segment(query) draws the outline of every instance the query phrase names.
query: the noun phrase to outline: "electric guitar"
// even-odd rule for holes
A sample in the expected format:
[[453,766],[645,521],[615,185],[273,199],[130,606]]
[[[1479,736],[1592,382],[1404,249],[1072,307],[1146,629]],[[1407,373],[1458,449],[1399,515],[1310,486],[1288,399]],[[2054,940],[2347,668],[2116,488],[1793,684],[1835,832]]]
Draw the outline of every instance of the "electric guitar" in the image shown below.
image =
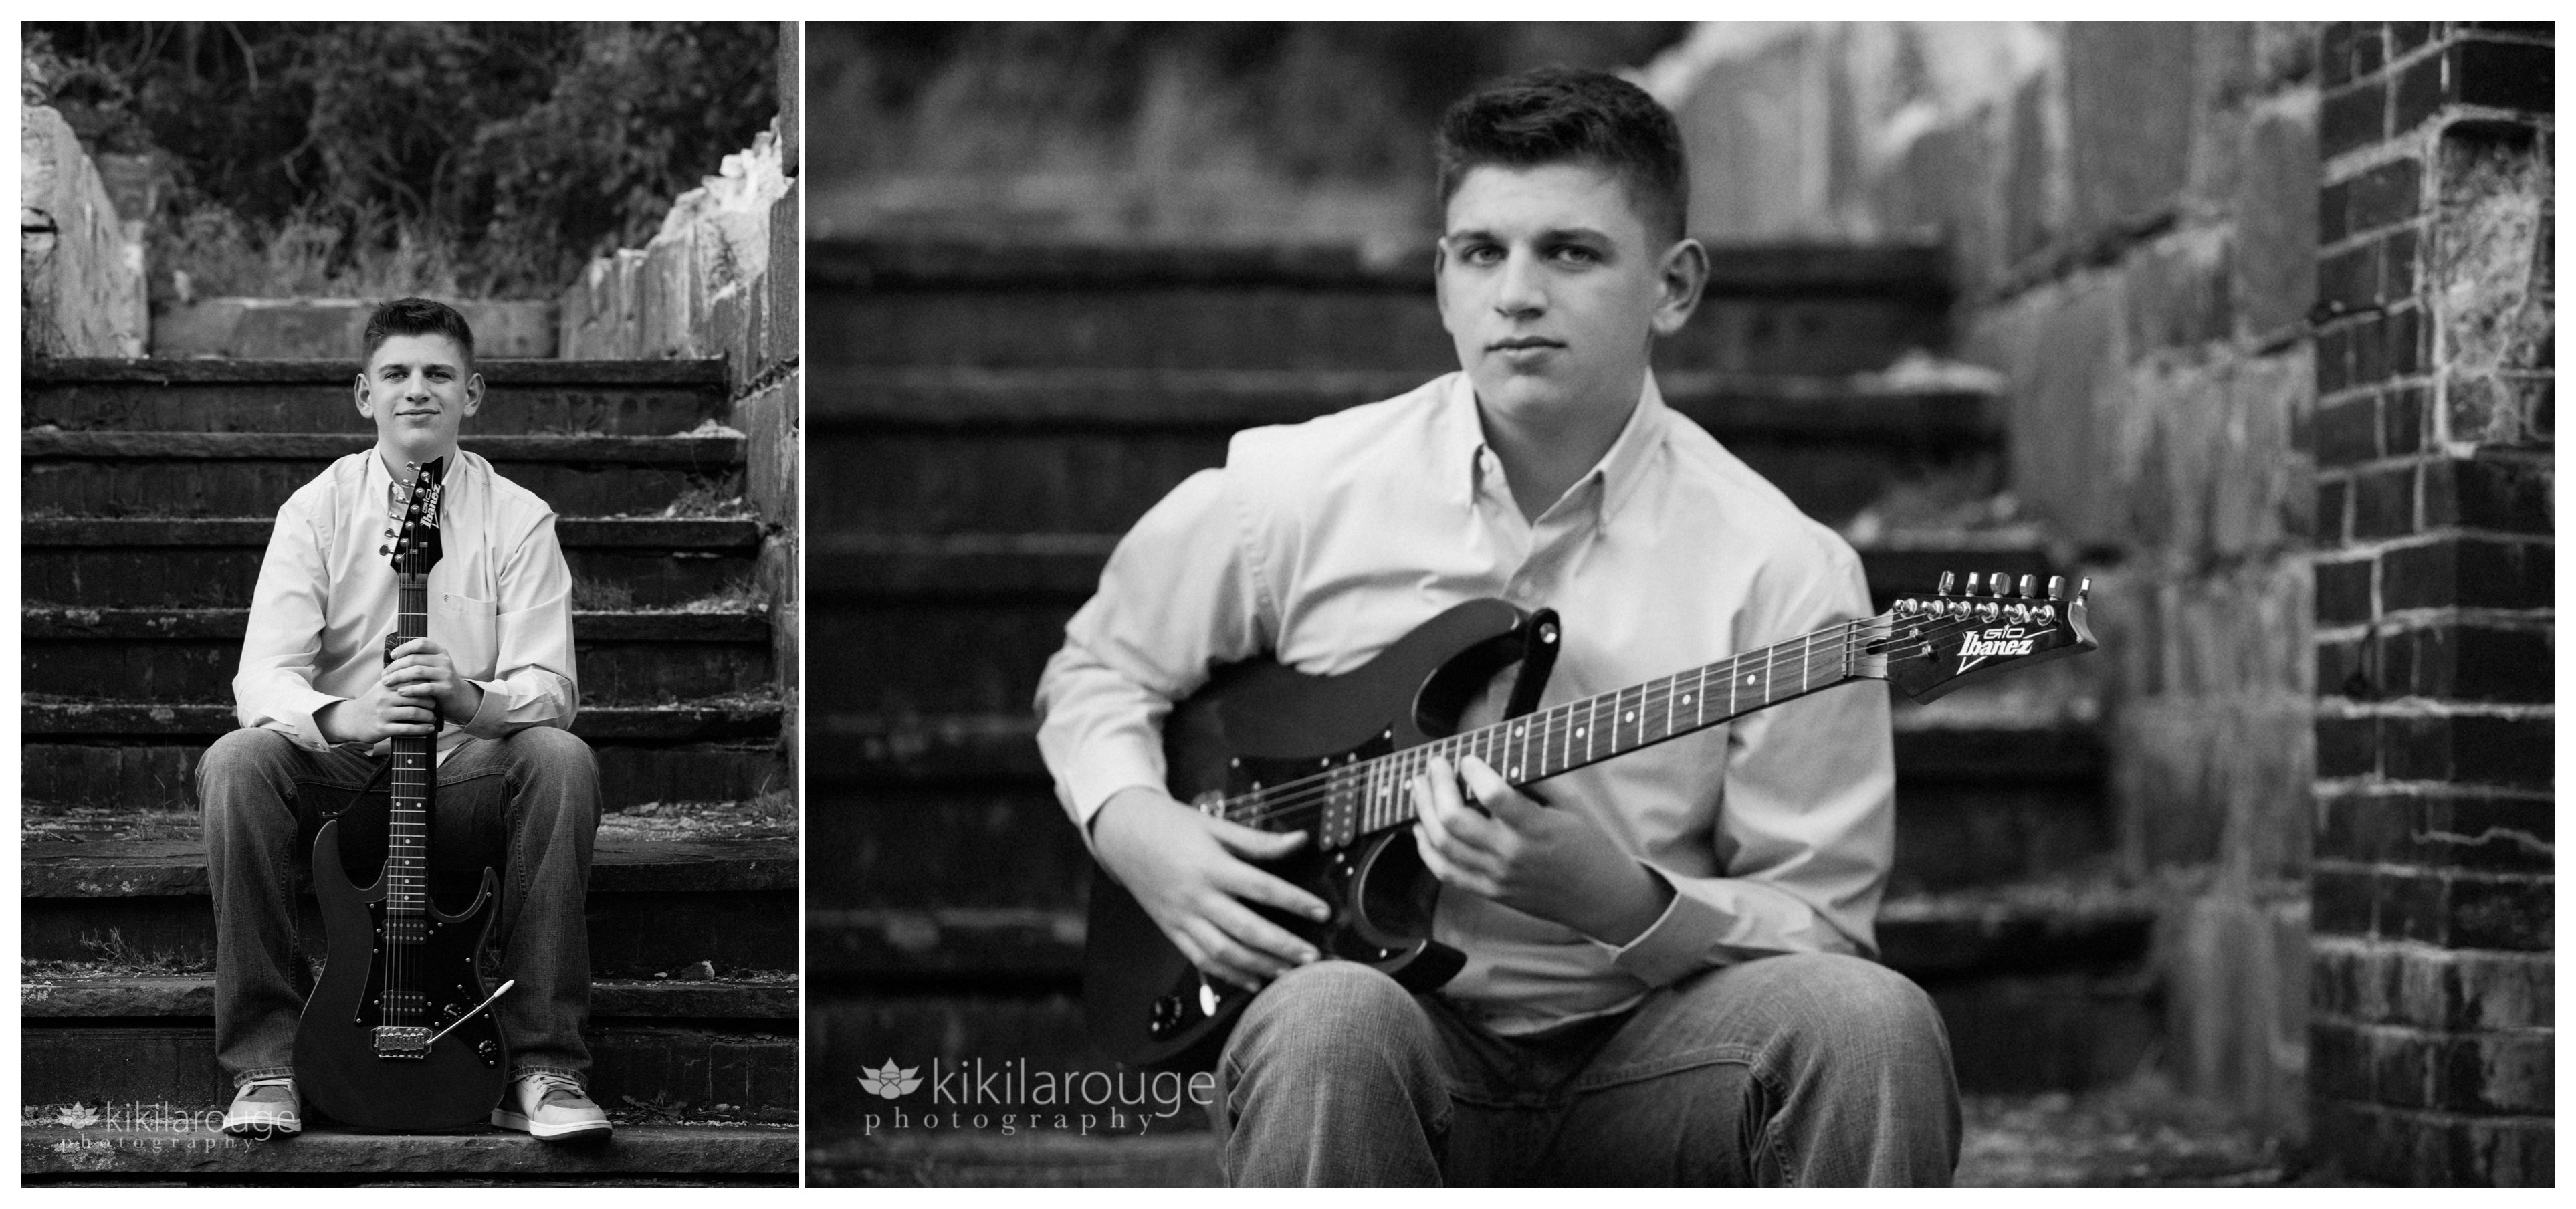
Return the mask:
[[[359,1129],[403,1132],[447,1131],[485,1125],[507,1078],[508,1040],[488,1008],[511,984],[487,994],[478,963],[497,912],[498,875],[486,866],[472,904],[456,915],[440,910],[429,894],[428,840],[436,785],[436,737],[394,736],[382,780],[388,785],[388,845],[381,874],[371,887],[353,886],[342,859],[339,817],[323,824],[313,849],[313,877],[327,941],[327,965],[301,1016],[294,1052],[295,1075],[305,1100],[325,1115]],[[442,458],[418,468],[386,547],[399,583],[397,630],[386,637],[386,651],[427,635],[427,577],[441,555],[439,531]],[[363,788],[342,802],[342,811],[369,796]]]
[[[1646,683],[1535,711],[1561,637],[1556,615],[1488,599],[1458,604],[1414,629],[1362,666],[1332,677],[1309,676],[1264,659],[1228,666],[1172,712],[1164,726],[1170,792],[1208,815],[1271,832],[1307,831],[1311,842],[1265,869],[1325,900],[1333,915],[1322,923],[1247,904],[1332,957],[1372,964],[1418,994],[1445,984],[1465,963],[1461,952],[1429,938],[1439,891],[1408,834],[1416,815],[1405,785],[1434,757],[1477,756],[1518,787],[1854,680],[1886,680],[1920,703],[2012,667],[2054,660],[2097,648],[2087,621],[2088,579],[2069,600],[2058,576],[2041,596],[2033,576],[1969,578],[1964,592],[1944,573],[1937,594],[1898,600],[1890,610]],[[1124,1063],[1155,1069],[1207,1069],[1253,992],[1201,974],[1107,871],[1096,867],[1089,907],[1084,986],[1087,1031],[1095,1046]],[[1497,673],[1519,665],[1502,721],[1460,733],[1459,717]]]

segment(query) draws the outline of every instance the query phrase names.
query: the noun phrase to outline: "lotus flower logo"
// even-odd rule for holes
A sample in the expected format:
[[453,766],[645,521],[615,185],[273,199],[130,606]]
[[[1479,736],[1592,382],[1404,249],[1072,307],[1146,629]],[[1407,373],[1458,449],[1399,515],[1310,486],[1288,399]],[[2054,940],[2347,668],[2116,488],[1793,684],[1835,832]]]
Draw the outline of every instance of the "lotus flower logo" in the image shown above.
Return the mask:
[[899,1068],[890,1057],[881,1069],[863,1068],[858,1080],[865,1090],[892,1100],[916,1090],[922,1081],[917,1077],[918,1067]]
[[75,1128],[86,1128],[98,1124],[102,1119],[101,1115],[95,1110],[77,1103],[68,1108],[58,1110],[54,1123]]

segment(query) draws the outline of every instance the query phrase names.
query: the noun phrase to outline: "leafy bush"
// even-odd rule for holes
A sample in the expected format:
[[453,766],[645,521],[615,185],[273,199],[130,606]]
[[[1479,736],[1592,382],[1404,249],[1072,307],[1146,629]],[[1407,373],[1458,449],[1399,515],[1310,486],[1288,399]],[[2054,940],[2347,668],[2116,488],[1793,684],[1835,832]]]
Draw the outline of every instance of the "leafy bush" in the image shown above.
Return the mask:
[[778,110],[773,24],[420,23],[280,24],[198,23],[31,23],[22,60],[22,96],[58,107],[94,151],[150,156],[164,166],[169,184],[153,217],[155,294],[167,294],[174,272],[188,273],[192,292],[282,295],[416,290],[487,297],[546,297],[558,292],[590,257],[649,239],[673,200],[754,138]]

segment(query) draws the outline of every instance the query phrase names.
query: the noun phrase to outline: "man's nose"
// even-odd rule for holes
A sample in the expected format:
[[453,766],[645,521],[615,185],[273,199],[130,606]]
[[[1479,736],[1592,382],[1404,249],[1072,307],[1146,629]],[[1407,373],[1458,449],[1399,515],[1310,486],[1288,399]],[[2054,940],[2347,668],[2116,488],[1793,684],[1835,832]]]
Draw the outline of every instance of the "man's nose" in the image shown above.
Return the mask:
[[1499,313],[1513,317],[1528,317],[1543,312],[1546,306],[1546,298],[1541,271],[1534,255],[1516,250],[1508,256],[1500,269],[1494,304]]

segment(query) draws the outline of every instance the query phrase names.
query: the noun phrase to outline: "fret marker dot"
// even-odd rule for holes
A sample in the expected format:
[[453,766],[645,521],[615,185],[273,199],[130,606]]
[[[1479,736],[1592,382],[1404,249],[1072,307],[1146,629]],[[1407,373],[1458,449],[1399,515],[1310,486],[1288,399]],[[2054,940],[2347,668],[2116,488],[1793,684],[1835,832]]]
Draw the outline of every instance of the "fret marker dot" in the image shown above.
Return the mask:
[[1573,732],[1574,737],[1583,737],[1585,733],[1585,728],[1577,726]]
[[1747,674],[1745,678],[1745,684],[1753,684],[1756,680],[1756,674]]
[[1683,694],[1679,699],[1680,703],[1687,704],[1691,701],[1691,694]]
[[1623,715],[1623,720],[1634,720],[1635,716],[1635,711],[1630,711]]
[[1524,727],[1516,724],[1513,730],[1513,735],[1518,738],[1526,732]]

